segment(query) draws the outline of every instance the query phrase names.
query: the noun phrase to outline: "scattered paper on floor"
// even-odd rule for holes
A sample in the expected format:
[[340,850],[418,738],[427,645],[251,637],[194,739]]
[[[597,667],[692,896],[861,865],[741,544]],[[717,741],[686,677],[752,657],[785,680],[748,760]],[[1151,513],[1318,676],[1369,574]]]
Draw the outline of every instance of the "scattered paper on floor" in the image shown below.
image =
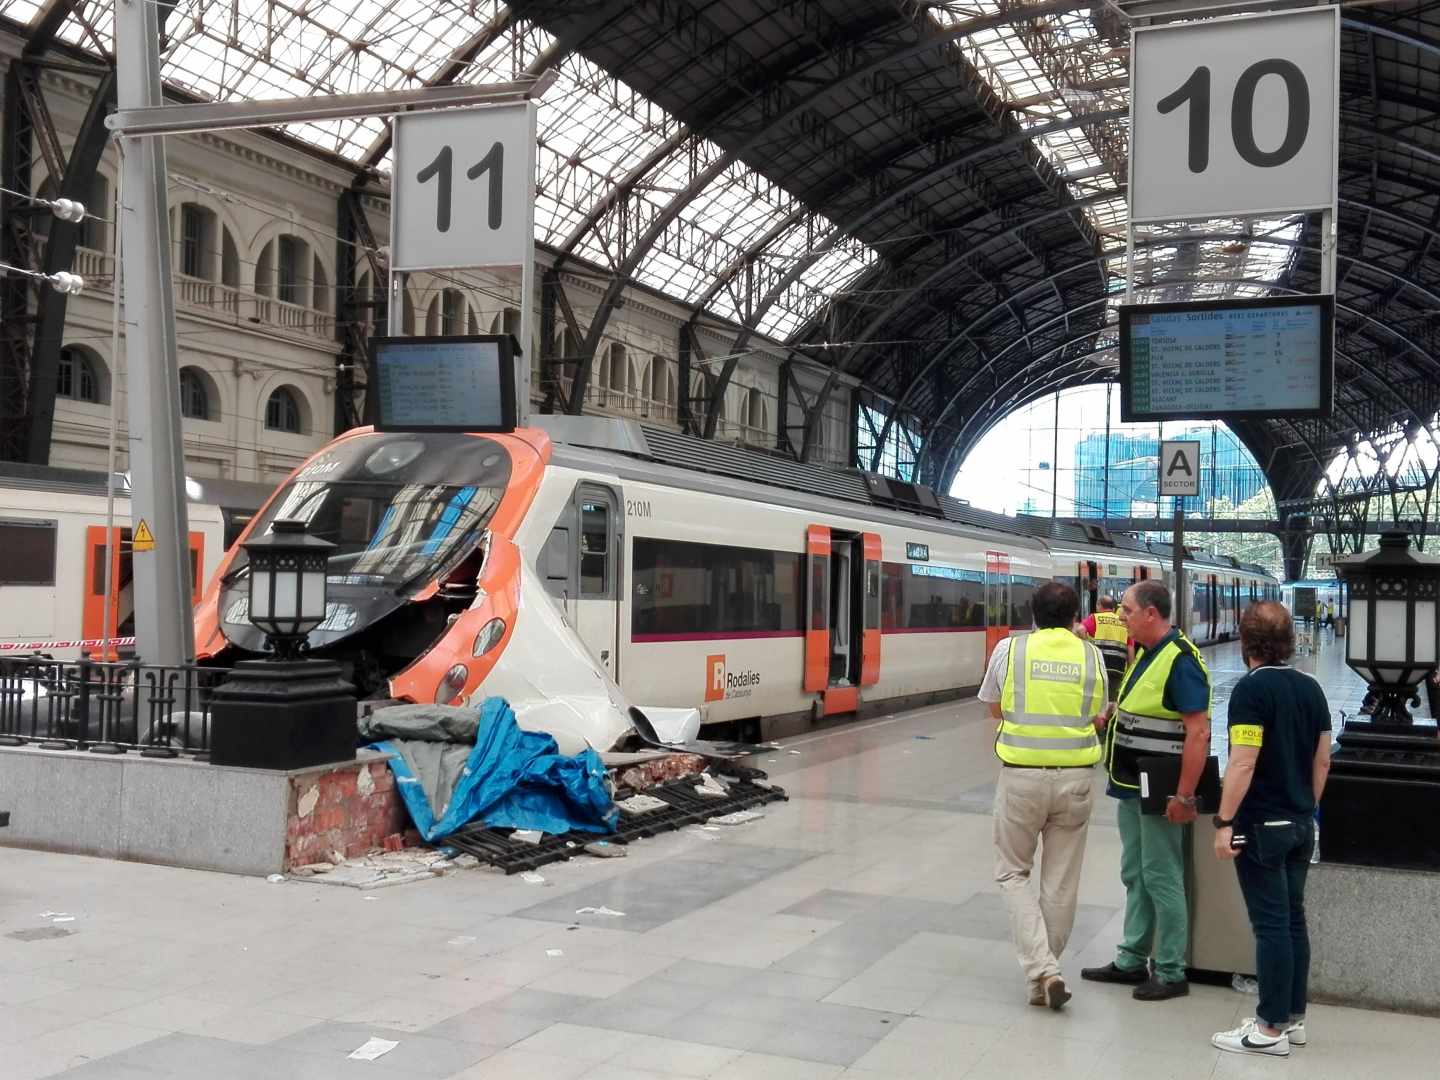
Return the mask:
[[369,1040],[348,1055],[348,1059],[364,1061],[373,1061],[393,1050],[399,1045],[398,1041],[391,1041],[372,1036]]

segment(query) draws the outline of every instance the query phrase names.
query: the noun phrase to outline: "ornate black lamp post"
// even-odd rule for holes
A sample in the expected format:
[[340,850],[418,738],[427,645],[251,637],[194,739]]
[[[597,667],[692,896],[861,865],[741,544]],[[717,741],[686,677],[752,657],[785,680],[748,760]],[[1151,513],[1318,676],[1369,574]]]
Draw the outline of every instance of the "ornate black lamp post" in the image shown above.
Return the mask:
[[322,623],[326,614],[327,584],[326,565],[334,544],[308,534],[305,521],[275,520],[268,535],[247,541],[243,546],[248,558],[249,572],[248,619],[268,636],[270,647],[279,660],[298,660],[305,649],[309,632]]
[[1410,550],[1407,532],[1384,533],[1378,549],[1336,562],[1335,571],[1348,587],[1350,618],[1347,634],[1347,664],[1369,683],[1376,702],[1370,720],[1348,720],[1340,736],[1322,806],[1321,823],[1322,854],[1327,860],[1385,866],[1440,869],[1440,832],[1417,824],[1440,819],[1440,744],[1435,726],[1415,723],[1406,706],[1420,685],[1436,668],[1440,653],[1440,558]]
[[238,662],[227,680],[215,690],[211,712],[211,761],[215,764],[287,770],[353,759],[356,739],[355,688],[343,680],[340,666],[330,661],[304,658],[308,634],[326,619],[327,560],[335,545],[308,534],[303,521],[276,520],[269,533],[244,543],[249,569],[249,620],[266,635],[275,659]]

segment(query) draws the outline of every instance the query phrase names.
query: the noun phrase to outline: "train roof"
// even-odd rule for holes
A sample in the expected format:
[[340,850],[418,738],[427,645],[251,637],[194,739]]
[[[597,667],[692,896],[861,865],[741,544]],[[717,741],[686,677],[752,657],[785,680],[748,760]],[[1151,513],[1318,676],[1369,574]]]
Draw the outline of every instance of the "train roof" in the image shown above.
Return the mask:
[[[107,474],[103,471],[4,461],[0,463],[0,486],[35,491],[98,496],[103,497],[107,494]],[[273,485],[213,478],[198,479],[186,477],[188,501],[213,505],[232,511],[256,511],[274,491]],[[115,472],[114,477],[114,492],[118,498],[129,499],[131,489],[129,473]]]
[[[802,462],[774,453],[685,435],[667,428],[616,418],[537,415],[529,423],[547,433],[554,443],[643,459],[662,465],[901,513],[971,529],[1000,532],[1042,543],[1048,548],[1108,548],[1118,553],[1169,561],[1173,551],[1171,545],[1144,541],[1131,535],[1112,533],[1101,524],[992,513],[917,484],[855,469],[842,469]],[[1185,549],[1188,562],[1271,577],[1263,567]]]

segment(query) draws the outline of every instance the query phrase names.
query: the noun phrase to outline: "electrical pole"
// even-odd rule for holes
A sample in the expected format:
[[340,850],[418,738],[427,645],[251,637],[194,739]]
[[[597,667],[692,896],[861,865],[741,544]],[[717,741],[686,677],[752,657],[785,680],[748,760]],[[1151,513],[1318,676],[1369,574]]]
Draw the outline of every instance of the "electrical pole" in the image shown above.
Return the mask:
[[[148,664],[177,665],[194,660],[187,511],[180,415],[180,399],[163,136],[125,136],[121,185],[126,197],[121,218],[128,402],[132,537],[136,537],[133,562],[137,656]],[[118,0],[115,9],[117,106],[122,110],[162,106],[158,5],[148,0]],[[153,548],[143,544],[142,522],[153,537]]]

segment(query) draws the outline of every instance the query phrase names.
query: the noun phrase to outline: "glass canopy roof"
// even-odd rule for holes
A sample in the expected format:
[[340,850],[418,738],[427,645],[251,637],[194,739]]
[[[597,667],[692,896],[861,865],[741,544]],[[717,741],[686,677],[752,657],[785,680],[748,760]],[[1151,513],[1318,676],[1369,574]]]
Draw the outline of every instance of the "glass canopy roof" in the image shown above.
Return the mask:
[[[200,98],[218,101],[361,93],[438,83],[508,80],[541,65],[556,42],[540,28],[514,16],[501,0],[432,0],[414,4],[383,0],[179,0],[168,20],[162,71],[173,86]],[[559,64],[559,79],[540,104],[537,240],[609,269],[617,268],[619,248],[594,208],[644,161],[656,159],[629,196],[651,205],[639,217],[654,219],[694,174],[691,156],[661,152],[683,130],[680,122],[577,54],[567,52]],[[739,322],[743,312],[728,290],[710,286],[755,243],[770,234],[764,257],[771,266],[804,261],[818,226],[827,231],[834,225],[804,213],[792,194],[738,162],[720,173],[684,210],[633,271],[634,279],[690,304],[709,293],[710,312]],[[1126,107],[1128,55],[1098,35],[1086,9],[992,29],[960,39],[969,58],[1029,129]],[[1138,241],[1137,299],[1261,294],[1293,260],[1299,221],[1250,222],[1250,243],[1204,238],[1241,231],[1239,222],[1146,229]],[[1036,136],[1032,140],[1076,198],[1084,199],[1091,224],[1115,249],[1108,268],[1122,296],[1125,201],[1122,188],[1127,123],[1114,118]],[[875,248],[849,239],[809,262],[756,329],[783,340],[880,258]],[[384,120],[368,119],[290,125],[286,134],[342,158],[387,168]],[[95,53],[111,52],[113,0],[79,0],[58,33],[67,42]],[[1015,0],[976,0],[929,6],[930,15],[944,26],[1023,6]],[[24,25],[39,17],[43,5],[32,0],[0,0],[0,16]],[[721,148],[704,142],[699,157],[716,161]]]

